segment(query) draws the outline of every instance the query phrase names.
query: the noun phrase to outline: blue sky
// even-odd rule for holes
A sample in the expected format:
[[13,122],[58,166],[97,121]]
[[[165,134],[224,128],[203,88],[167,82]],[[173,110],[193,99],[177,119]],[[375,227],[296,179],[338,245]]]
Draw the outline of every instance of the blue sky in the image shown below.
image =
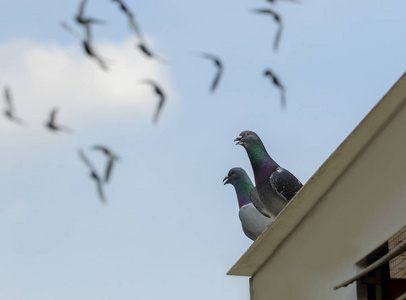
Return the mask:
[[[223,186],[222,180],[231,167],[244,167],[252,179],[252,171],[244,149],[234,145],[233,140],[241,131],[249,129],[259,134],[272,157],[305,183],[318,168],[405,71],[406,35],[405,3],[401,1],[303,1],[299,4],[281,1],[274,5],[264,1],[125,1],[135,14],[142,31],[155,52],[169,60],[170,64],[164,65],[143,57],[134,47],[136,38],[114,2],[88,0],[87,15],[107,20],[108,25],[94,27],[94,46],[111,64],[110,72],[104,72],[83,53],[78,40],[61,29],[59,23],[64,20],[81,32],[72,21],[80,1],[2,1],[0,8],[0,86],[10,85],[18,114],[27,121],[27,126],[21,127],[0,117],[1,149],[0,250],[0,299],[15,300],[74,299],[135,299],[139,300],[174,299],[248,299],[248,278],[225,276],[226,272],[252,242],[242,234],[235,194],[231,186]],[[121,156],[106,190],[108,205],[100,205],[95,187],[76,152],[78,147],[84,148],[100,170],[104,168],[104,156],[88,149],[93,144],[108,145]],[[152,78],[160,82],[168,97],[158,125],[151,124],[157,99],[149,87],[138,83],[141,78]],[[282,15],[285,26],[278,53],[271,50],[277,27],[271,18],[250,13],[250,8],[274,8]],[[197,51],[211,52],[224,60],[225,72],[214,95],[208,92],[215,70],[211,62],[192,55]],[[59,121],[75,130],[75,135],[55,134],[46,131],[43,125],[52,107],[60,107]],[[272,68],[286,87],[287,109],[282,112],[279,102],[279,93],[263,75],[265,68]]]

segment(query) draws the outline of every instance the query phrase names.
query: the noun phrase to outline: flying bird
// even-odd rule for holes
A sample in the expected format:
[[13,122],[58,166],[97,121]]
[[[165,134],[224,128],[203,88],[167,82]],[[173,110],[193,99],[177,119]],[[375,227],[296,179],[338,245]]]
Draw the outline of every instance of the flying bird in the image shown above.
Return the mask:
[[96,170],[90,161],[86,156],[83,151],[84,150],[79,149],[78,152],[79,155],[81,159],[88,168],[89,168],[90,172],[90,177],[96,182],[97,186],[98,194],[100,199],[102,203],[106,203],[106,199],[103,190],[103,183],[101,178],[98,174]]
[[274,50],[275,52],[278,48],[279,42],[281,35],[283,27],[283,23],[281,18],[279,14],[276,12],[272,10],[268,9],[254,9],[253,12],[255,13],[266,14],[271,15],[278,24],[278,30],[275,37],[274,44]]
[[104,24],[105,22],[105,21],[98,19],[91,18],[87,17],[84,17],[84,9],[87,2],[87,0],[82,0],[82,1],[79,7],[79,10],[76,16],[75,15],[75,19],[79,24],[84,25],[88,25],[92,23],[95,24]]
[[254,131],[244,131],[234,140],[236,144],[244,147],[248,155],[254,172],[256,187],[261,201],[266,210],[266,214],[273,218],[275,218],[279,213],[301,188],[302,186],[301,182],[291,173],[287,170],[279,166],[270,156],[267,152],[259,136]]
[[145,43],[145,42],[142,41],[138,43],[137,46],[140,50],[143,53],[148,57],[157,59],[158,60],[162,62],[167,62],[164,58],[160,57],[155,54],[150,50]]
[[95,145],[91,148],[94,150],[98,150],[103,152],[108,158],[107,168],[106,168],[104,181],[107,182],[109,181],[110,176],[113,165],[114,162],[120,158],[115,154],[108,148],[104,146],[99,145]]
[[128,8],[124,3],[123,1],[119,0],[112,0],[112,2],[116,2],[119,4],[121,11],[127,15],[131,28],[132,28],[140,40],[143,40],[143,37],[139,29],[139,26],[136,24],[134,15]]
[[211,54],[207,53],[203,53],[200,55],[204,58],[212,60],[217,68],[217,72],[211,86],[211,92],[214,92],[217,86],[223,71],[223,65],[220,59],[217,57]]
[[286,106],[285,89],[278,78],[271,70],[267,69],[264,73],[265,76],[269,76],[272,80],[273,84],[278,88],[280,89],[281,95],[281,104],[282,108],[285,108]]
[[159,96],[159,102],[153,119],[154,123],[157,123],[159,116],[166,98],[162,90],[154,81],[146,79],[147,80],[142,80],[142,82],[150,85],[154,88],[154,92]]
[[223,180],[224,184],[232,184],[235,189],[239,206],[239,217],[242,225],[243,231],[248,238],[255,240],[268,226],[272,221],[272,219],[260,213],[253,203],[261,204],[258,193],[244,169],[240,168],[232,168]]
[[72,130],[66,127],[61,125],[57,125],[55,121],[56,115],[59,109],[55,108],[51,111],[49,119],[45,125],[49,130],[54,131],[63,131],[67,133],[72,133]]
[[89,39],[86,39],[82,41],[82,44],[83,48],[88,56],[95,59],[98,63],[101,68],[106,71],[108,70],[108,68],[105,61],[97,54],[96,53],[90,43]]
[[4,89],[4,94],[7,106],[7,107],[4,111],[5,116],[10,120],[21,124],[23,123],[21,119],[17,117],[16,117],[14,112],[15,110],[13,100],[11,94],[10,88],[7,85]]

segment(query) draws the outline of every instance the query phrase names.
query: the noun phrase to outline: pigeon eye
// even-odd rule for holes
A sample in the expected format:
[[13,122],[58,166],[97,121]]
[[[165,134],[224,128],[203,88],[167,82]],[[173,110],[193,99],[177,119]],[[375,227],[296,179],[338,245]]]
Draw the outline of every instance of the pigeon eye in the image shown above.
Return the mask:
[[246,136],[250,136],[252,134],[250,132],[246,132]]
[[233,170],[231,173],[232,176],[236,174],[235,173]]

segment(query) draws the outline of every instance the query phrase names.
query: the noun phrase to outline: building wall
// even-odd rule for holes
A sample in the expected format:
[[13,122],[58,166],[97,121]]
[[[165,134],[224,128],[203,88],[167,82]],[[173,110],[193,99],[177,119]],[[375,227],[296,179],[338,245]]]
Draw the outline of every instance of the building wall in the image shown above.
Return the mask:
[[335,291],[332,287],[356,274],[356,263],[384,242],[406,224],[406,109],[404,105],[387,125],[381,130],[368,146],[333,185],[314,208],[260,269],[254,275],[251,283],[253,300],[278,299],[312,299],[347,300],[356,299],[356,283]]

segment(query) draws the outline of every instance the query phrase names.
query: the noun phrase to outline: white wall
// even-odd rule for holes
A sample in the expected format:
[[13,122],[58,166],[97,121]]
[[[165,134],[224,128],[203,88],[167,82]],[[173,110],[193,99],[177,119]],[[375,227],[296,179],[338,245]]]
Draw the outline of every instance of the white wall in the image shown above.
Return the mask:
[[356,299],[356,283],[334,291],[333,286],[356,274],[355,264],[381,244],[406,224],[406,107],[403,106],[389,123],[335,183],[314,208],[259,271],[253,277],[254,300],[273,299],[296,299],[313,300]]

